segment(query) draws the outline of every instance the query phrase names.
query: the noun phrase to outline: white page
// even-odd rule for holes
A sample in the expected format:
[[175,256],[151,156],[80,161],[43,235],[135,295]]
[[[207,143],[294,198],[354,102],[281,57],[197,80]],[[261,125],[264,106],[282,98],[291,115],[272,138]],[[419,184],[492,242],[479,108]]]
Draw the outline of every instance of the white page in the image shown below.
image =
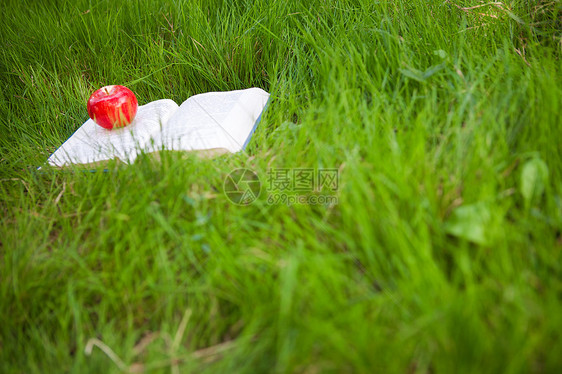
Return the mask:
[[186,151],[224,148],[234,153],[242,150],[267,102],[269,95],[266,91],[258,88],[252,88],[244,90],[206,93],[193,96],[186,100],[172,116],[163,128],[160,141],[164,148],[172,150],[182,150]]
[[89,163],[117,158],[124,162],[132,162],[141,151],[149,152],[158,148],[151,145],[151,139],[158,135],[161,129],[179,107],[173,100],[164,99],[155,101],[139,107],[136,116],[132,123],[125,127],[109,130],[102,128],[89,119],[58,149],[48,159],[49,164],[55,166],[61,166],[73,164]]

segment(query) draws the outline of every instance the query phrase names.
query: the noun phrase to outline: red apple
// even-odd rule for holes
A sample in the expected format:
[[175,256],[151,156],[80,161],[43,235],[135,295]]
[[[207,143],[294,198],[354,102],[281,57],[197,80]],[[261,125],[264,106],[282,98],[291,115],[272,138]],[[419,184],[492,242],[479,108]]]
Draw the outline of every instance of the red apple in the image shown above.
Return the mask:
[[90,97],[87,104],[87,110],[90,117],[95,123],[104,128],[109,129],[126,126],[132,122],[137,112],[138,104],[137,99],[132,91],[126,87],[121,85],[108,85],[96,90]]

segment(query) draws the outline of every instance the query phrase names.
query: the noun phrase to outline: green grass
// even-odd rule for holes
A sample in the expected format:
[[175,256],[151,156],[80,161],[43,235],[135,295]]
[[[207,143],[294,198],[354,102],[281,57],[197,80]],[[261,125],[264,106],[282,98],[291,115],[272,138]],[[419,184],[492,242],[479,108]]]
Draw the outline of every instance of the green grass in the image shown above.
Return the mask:
[[[374,1],[370,0],[262,1],[4,1],[0,10],[0,373],[126,372],[129,366],[149,372],[260,373],[551,373],[562,368],[562,127],[562,2],[513,0],[468,10],[482,2],[457,0]],[[131,166],[110,168],[109,172],[34,170],[87,119],[86,100],[94,90],[105,84],[126,84],[136,93],[140,104],[168,97],[180,103],[195,93],[258,86],[272,93],[271,101],[247,153],[209,160],[169,155],[157,164],[143,158]],[[339,168],[338,205],[268,205],[265,193],[252,206],[240,207],[230,203],[221,191],[224,177],[239,166],[255,170],[265,183],[269,168]],[[91,338],[98,338],[124,362],[116,363],[96,346],[88,356],[84,349]]]

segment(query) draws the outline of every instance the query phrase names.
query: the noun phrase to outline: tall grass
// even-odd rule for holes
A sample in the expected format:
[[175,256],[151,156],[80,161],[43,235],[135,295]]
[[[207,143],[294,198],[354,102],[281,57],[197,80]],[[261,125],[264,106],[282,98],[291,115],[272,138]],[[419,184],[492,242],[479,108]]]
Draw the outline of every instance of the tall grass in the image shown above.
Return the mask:
[[[5,372],[289,372],[469,372],[548,373],[561,369],[562,155],[559,144],[562,97],[560,1],[508,1],[490,4],[473,1],[187,1],[79,1],[21,2],[6,0],[0,6],[0,124],[0,371]],[[273,95],[247,153],[209,160],[192,156],[164,155],[160,163],[144,158],[127,167],[110,167],[108,172],[85,173],[80,169],[35,171],[87,118],[85,103],[92,91],[105,84],[125,84],[135,92],[141,104],[168,97],[179,103],[196,93],[260,86]],[[225,175],[240,166],[256,171],[265,185],[270,168],[339,169],[338,205],[269,205],[264,195],[247,208],[233,205],[221,191]]]

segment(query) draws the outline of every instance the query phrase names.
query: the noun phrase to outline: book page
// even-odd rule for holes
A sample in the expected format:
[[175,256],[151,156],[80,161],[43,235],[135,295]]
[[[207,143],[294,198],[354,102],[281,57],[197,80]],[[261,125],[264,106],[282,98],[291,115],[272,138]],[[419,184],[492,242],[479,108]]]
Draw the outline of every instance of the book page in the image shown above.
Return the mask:
[[170,150],[181,150],[186,151],[224,148],[233,153],[244,149],[267,102],[269,95],[266,91],[256,88],[252,88],[244,90],[206,93],[193,96],[186,100],[172,116],[162,130],[160,141],[164,148]]
[[140,152],[149,152],[158,148],[158,144],[152,142],[172,115],[178,109],[178,105],[172,100],[165,99],[155,101],[139,107],[136,116],[132,123],[125,127],[109,130],[102,128],[89,119],[58,149],[48,158],[48,163],[53,166],[63,166],[73,164],[87,164],[117,158],[124,162],[132,162]]

